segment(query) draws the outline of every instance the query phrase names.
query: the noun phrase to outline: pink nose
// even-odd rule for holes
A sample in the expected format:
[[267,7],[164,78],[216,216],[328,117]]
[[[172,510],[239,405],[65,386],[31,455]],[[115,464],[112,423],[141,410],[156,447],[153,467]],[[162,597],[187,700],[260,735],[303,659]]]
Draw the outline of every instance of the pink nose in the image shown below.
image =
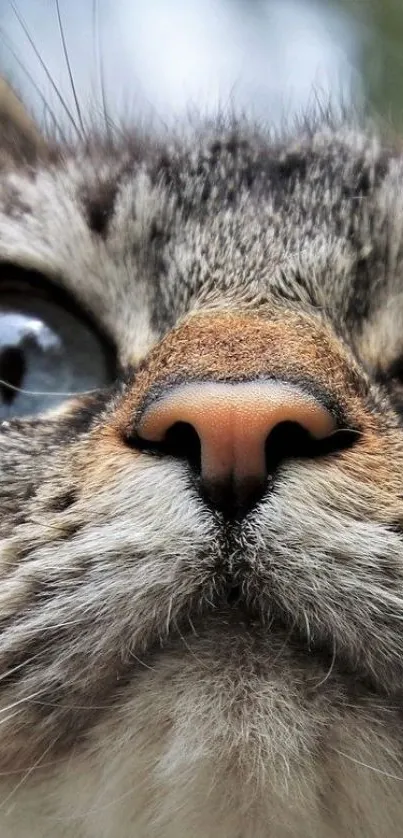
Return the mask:
[[[307,450],[295,450],[295,444],[306,448],[307,440],[324,440],[336,431],[336,421],[330,412],[314,398],[295,386],[275,381],[254,381],[237,383],[195,382],[174,387],[146,407],[137,426],[137,433],[145,442],[165,444],[165,450],[183,457],[194,461],[195,446],[200,448],[200,472],[203,491],[215,506],[249,507],[266,489],[270,458],[305,455]],[[276,435],[271,432],[281,427],[284,432]],[[276,445],[282,448],[276,454]]]

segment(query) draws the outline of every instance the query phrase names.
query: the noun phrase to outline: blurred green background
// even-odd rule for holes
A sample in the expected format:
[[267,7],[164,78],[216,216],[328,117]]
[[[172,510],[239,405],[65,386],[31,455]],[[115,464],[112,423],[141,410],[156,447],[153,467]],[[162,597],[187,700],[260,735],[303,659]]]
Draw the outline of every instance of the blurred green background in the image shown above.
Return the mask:
[[342,0],[338,3],[334,4],[343,8],[355,27],[359,43],[359,48],[357,65],[362,81],[363,91],[376,112],[385,118],[398,128],[403,128],[403,0]]
[[[73,76],[83,109],[100,100],[102,87],[112,117],[132,111],[166,121],[181,119],[194,107],[203,113],[230,106],[275,123],[320,101],[323,105],[366,101],[373,113],[399,130],[403,130],[403,0],[59,0],[59,10]],[[70,110],[75,107],[59,26],[57,0],[0,0],[0,69],[18,85],[33,108],[42,113],[45,98],[60,115],[66,114],[59,93]]]

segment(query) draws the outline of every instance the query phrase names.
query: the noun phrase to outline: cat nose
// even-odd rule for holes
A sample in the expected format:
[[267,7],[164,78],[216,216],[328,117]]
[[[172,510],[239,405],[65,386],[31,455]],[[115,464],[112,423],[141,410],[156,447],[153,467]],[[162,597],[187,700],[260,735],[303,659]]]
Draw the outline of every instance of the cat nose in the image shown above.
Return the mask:
[[289,457],[314,456],[320,453],[322,440],[330,440],[337,430],[337,423],[333,414],[315,398],[294,385],[273,381],[224,383],[216,382],[193,382],[170,388],[142,411],[136,430],[145,447],[155,448],[165,453],[186,459],[200,476],[202,492],[211,504],[225,513],[233,515],[243,514],[259,500],[266,490],[270,476],[281,460]]

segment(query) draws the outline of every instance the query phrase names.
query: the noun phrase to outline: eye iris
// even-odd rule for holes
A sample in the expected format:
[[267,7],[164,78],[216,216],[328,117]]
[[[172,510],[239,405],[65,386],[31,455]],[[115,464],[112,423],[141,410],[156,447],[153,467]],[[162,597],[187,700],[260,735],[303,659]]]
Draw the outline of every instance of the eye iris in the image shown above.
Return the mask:
[[[57,335],[43,322],[36,316],[12,310],[0,312],[0,405],[14,412],[14,407],[21,407],[22,396],[19,392],[25,379],[28,385],[27,389],[49,390],[47,379],[52,385],[52,372],[56,376],[58,366],[60,371],[63,365],[63,346]],[[38,383],[43,387],[36,387],[36,381],[39,377]],[[53,389],[58,389],[57,381]]]
[[50,300],[31,294],[4,294],[0,302],[0,420],[20,416],[34,415],[56,407],[72,395],[104,387],[110,383],[110,368],[104,347],[97,333],[85,322],[73,313]]

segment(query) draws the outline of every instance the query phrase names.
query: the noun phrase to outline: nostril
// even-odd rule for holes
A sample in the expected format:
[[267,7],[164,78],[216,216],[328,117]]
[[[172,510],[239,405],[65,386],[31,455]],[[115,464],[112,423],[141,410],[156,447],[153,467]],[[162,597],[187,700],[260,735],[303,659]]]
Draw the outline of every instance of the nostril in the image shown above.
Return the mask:
[[144,440],[141,436],[131,435],[129,441],[134,447],[147,453],[159,454],[165,456],[169,456],[187,461],[193,470],[199,474],[201,470],[201,446],[200,439],[195,429],[190,423],[182,422],[176,422],[168,428],[161,440],[156,441]]
[[357,431],[347,428],[336,430],[326,437],[319,439],[314,437],[301,425],[295,422],[286,421],[280,423],[274,427],[266,439],[265,448],[267,474],[273,474],[280,463],[286,459],[307,458],[311,459],[337,453],[351,447],[357,439]]
[[164,438],[159,445],[161,451],[166,454],[179,459],[183,459],[187,461],[195,472],[200,473],[201,467],[201,446],[200,439],[196,430],[191,424],[184,422],[175,422],[167,431]]

